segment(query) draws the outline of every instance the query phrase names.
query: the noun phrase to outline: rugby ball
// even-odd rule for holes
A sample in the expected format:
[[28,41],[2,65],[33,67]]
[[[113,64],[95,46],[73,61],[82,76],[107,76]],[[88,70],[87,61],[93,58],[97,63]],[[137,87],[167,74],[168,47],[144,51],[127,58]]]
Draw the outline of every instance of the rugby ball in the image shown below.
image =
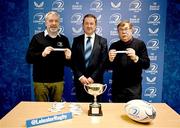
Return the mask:
[[154,118],[155,120],[156,115],[156,111],[154,107],[148,102],[143,100],[135,99],[137,100],[132,100],[126,103],[124,107],[126,113],[128,117],[135,121],[144,123],[151,122]]

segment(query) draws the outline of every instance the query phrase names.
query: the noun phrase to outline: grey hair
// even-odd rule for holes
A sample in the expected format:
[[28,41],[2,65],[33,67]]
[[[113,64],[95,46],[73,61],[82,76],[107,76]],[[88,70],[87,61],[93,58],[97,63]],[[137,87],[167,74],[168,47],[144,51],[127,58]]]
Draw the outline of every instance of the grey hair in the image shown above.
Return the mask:
[[60,19],[60,16],[57,12],[53,11],[48,11],[50,12],[46,13],[45,17],[44,17],[46,22],[47,19],[50,14],[58,16],[58,19]]
[[117,26],[117,30],[119,27],[124,27],[127,22],[129,24],[129,28],[132,29],[133,28],[133,24],[128,20],[123,20],[125,21],[121,21]]

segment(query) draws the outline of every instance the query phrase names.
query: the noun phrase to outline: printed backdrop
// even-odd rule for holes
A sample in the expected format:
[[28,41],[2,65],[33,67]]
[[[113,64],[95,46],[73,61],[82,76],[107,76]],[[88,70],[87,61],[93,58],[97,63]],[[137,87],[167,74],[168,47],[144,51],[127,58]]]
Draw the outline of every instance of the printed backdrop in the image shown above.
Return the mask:
[[[119,39],[116,27],[118,23],[122,20],[127,19],[131,21],[134,25],[134,36],[144,41],[146,44],[151,62],[150,69],[143,71],[143,92],[142,99],[146,100],[150,102],[161,102],[162,96],[163,65],[164,61],[164,50],[165,32],[166,10],[166,0],[105,0],[42,0],[29,0],[29,16],[30,40],[33,35],[44,30],[44,16],[48,11],[53,10],[58,12],[61,16],[60,20],[61,24],[60,30],[62,34],[66,35],[71,43],[72,44],[73,37],[77,36],[83,33],[82,22],[83,16],[89,12],[97,16],[98,22],[97,26],[96,33],[102,36],[107,38],[109,47],[112,42],[113,42]],[[73,77],[72,72],[70,68],[65,68],[65,88],[63,97],[65,101],[76,101],[74,88],[73,83]],[[108,87],[106,91],[103,95],[103,100],[111,102],[111,85],[112,81],[111,77],[112,71],[107,71],[104,75],[104,82]],[[32,88],[32,100],[33,98],[33,90]]]

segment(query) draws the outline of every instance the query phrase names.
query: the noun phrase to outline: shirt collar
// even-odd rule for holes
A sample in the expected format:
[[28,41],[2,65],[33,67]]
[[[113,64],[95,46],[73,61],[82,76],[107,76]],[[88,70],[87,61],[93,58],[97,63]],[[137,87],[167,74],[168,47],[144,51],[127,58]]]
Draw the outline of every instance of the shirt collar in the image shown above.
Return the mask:
[[85,34],[85,38],[86,38],[90,37],[94,39],[95,37],[95,33],[93,33],[93,34],[89,36],[90,35]]
[[[47,29],[45,29],[44,34],[45,38],[48,34],[48,33]],[[60,31],[58,31],[58,35],[60,38]]]

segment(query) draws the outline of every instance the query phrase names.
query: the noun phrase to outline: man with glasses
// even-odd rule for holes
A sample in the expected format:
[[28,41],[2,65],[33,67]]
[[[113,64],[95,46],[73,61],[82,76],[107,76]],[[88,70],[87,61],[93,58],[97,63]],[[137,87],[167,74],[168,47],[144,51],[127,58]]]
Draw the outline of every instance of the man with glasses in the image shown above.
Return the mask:
[[141,86],[142,78],[142,70],[145,69],[149,68],[150,64],[150,60],[148,57],[147,49],[145,44],[143,41],[133,37],[133,24],[128,21],[121,21],[117,26],[117,30],[120,38],[121,39],[116,42],[112,43],[109,49],[109,54],[108,52],[109,57],[110,65],[113,71],[112,78],[112,101],[115,102],[127,102],[134,99],[141,99],[142,89],[142,84]]

